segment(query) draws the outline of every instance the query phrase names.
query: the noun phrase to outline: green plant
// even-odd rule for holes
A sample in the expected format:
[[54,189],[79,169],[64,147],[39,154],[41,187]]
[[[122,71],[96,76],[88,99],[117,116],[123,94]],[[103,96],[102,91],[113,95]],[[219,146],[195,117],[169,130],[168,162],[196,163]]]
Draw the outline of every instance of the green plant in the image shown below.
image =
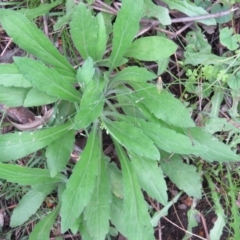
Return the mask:
[[[139,1],[136,6],[135,1],[124,0],[113,27],[113,40],[107,35],[103,17],[101,13],[95,16],[85,4],[81,3],[75,8],[70,24],[70,33],[76,48],[85,62],[76,71],[36,26],[20,13],[8,10],[0,9],[0,22],[13,41],[29,53],[33,54],[38,60],[25,57],[15,57],[13,64],[0,64],[0,102],[10,107],[20,106],[33,107],[52,104],[52,119],[42,128],[34,131],[10,133],[0,136],[0,178],[23,185],[30,185],[31,189],[26,193],[13,213],[11,220],[11,227],[20,225],[36,212],[48,194],[57,189],[59,202],[56,208],[38,223],[31,234],[29,239],[49,239],[49,232],[58,214],[61,216],[61,231],[65,233],[69,228],[74,233],[79,231],[84,239],[104,239],[110,228],[109,221],[114,225],[116,229],[129,239],[154,239],[152,223],[141,189],[164,206],[169,206],[164,173],[181,189],[195,198],[201,198],[201,178],[195,167],[184,162],[183,158],[197,160],[201,158],[207,161],[230,162],[239,160],[238,156],[226,145],[200,127],[196,127],[187,108],[161,85],[161,81],[156,85],[153,80],[157,79],[156,74],[138,66],[134,60],[151,61],[167,58],[176,51],[176,44],[164,37],[154,36],[135,39],[143,10],[143,1]],[[6,162],[16,160],[44,148],[47,164],[47,169],[22,167]],[[87,136],[87,144],[70,174],[66,168],[74,143],[76,131],[84,131]],[[121,170],[103,154],[103,132],[111,137],[121,166]],[[109,56],[104,55],[108,41],[113,45]],[[24,214],[25,218],[18,218]],[[159,219],[159,214],[154,220]]]

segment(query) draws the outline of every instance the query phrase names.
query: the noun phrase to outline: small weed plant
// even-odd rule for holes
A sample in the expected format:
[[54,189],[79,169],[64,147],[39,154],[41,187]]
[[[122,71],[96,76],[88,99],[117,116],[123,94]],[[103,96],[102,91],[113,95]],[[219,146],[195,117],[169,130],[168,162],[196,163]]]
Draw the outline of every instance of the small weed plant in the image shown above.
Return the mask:
[[[102,12],[94,15],[89,6],[81,2],[71,12],[70,31],[72,42],[84,61],[74,68],[65,57],[61,55],[47,37],[23,14],[12,10],[0,9],[0,22],[3,28],[16,44],[34,57],[14,57],[14,63],[0,65],[0,102],[10,107],[22,106],[31,107],[46,105],[50,106],[48,121],[42,123],[42,128],[0,135],[0,178],[9,182],[32,187],[22,198],[11,216],[11,227],[21,226],[36,212],[48,195],[53,192],[57,193],[58,205],[38,222],[30,235],[29,240],[47,240],[54,222],[60,216],[62,234],[70,229],[74,233],[79,232],[84,239],[104,240],[107,235],[117,231],[130,240],[147,240],[154,239],[154,228],[164,212],[160,212],[150,215],[142,190],[162,205],[165,212],[173,204],[168,198],[165,176],[169,178],[177,187],[196,199],[202,199],[202,184],[201,171],[194,166],[189,164],[189,160],[198,161],[203,160],[211,162],[231,162],[238,161],[239,157],[231,146],[222,142],[203,127],[197,127],[191,116],[191,110],[162,86],[161,78],[151,71],[141,66],[141,61],[148,62],[167,60],[176,50],[178,45],[164,36],[151,36],[136,38],[143,13],[144,5],[143,1],[123,0],[111,31],[107,30]],[[187,91],[191,93],[199,93],[196,87],[200,75],[208,81],[203,92],[209,97],[208,91],[213,83],[213,78],[217,80],[215,98],[222,97],[220,89],[226,82],[229,72],[221,72],[222,68],[208,62],[204,67],[204,56],[209,53],[196,51],[197,43],[191,41],[195,32],[188,36],[189,43],[184,62],[188,78],[185,83]],[[67,166],[75,141],[75,135],[81,132],[86,135],[87,142],[77,161],[70,170]],[[41,150],[46,158],[46,163],[38,167],[19,166],[13,162]],[[118,161],[111,161],[103,152],[103,141],[106,137],[111,138]],[[197,37],[200,42],[199,48],[210,51],[205,41]],[[211,113],[217,115],[220,106],[217,102]],[[232,76],[238,76],[236,63],[232,69]],[[198,64],[202,64],[200,69],[194,68]]]

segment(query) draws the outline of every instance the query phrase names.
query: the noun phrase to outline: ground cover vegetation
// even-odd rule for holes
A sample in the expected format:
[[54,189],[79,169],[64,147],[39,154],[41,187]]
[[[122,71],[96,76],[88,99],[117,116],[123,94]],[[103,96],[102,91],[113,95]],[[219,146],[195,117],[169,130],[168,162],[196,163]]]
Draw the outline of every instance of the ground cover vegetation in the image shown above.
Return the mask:
[[240,220],[239,147],[239,102],[240,98],[239,23],[239,4],[237,0],[207,1],[134,0],[42,1],[33,0],[29,1],[1,1],[0,6],[0,43],[1,51],[0,78],[0,100],[1,122],[0,151],[0,239],[92,239],[96,240],[113,239],[145,240],[156,239],[235,239],[240,239],[239,224]]

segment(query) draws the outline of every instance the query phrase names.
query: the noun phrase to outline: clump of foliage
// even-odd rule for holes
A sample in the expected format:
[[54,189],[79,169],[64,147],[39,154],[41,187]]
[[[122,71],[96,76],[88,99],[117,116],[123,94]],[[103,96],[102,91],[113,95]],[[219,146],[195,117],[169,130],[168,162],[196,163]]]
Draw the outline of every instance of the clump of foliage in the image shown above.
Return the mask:
[[[61,231],[65,232],[69,229],[76,234],[79,230],[83,239],[104,239],[111,231],[110,223],[129,240],[142,239],[154,239],[154,228],[162,213],[150,217],[142,190],[167,208],[172,204],[168,199],[165,175],[180,189],[197,199],[201,198],[202,179],[196,167],[187,163],[182,159],[228,162],[238,161],[239,157],[228,145],[223,143],[202,127],[197,127],[190,114],[190,110],[170,93],[167,89],[163,89],[161,79],[154,73],[138,65],[139,61],[158,61],[169,58],[177,49],[177,44],[163,36],[154,36],[135,39],[143,13],[150,6],[144,5],[143,1],[123,0],[111,33],[113,38],[109,37],[102,13],[95,15],[85,3],[79,3],[72,13],[70,24],[70,32],[74,45],[85,62],[75,70],[65,57],[61,55],[46,36],[22,14],[10,10],[0,9],[0,21],[3,27],[16,44],[37,58],[21,57],[14,57],[14,63],[0,65],[1,78],[0,83],[0,102],[10,107],[22,106],[31,107],[51,104],[53,113],[51,119],[43,128],[32,131],[9,133],[0,136],[0,178],[21,185],[31,186],[30,190],[25,194],[13,212],[10,226],[15,227],[22,224],[37,211],[48,194],[54,191],[58,194],[59,204],[37,224],[31,234],[29,239],[49,239],[50,230],[59,213],[61,217]],[[65,169],[75,142],[75,133],[83,130],[87,136],[87,143],[71,173]],[[24,157],[44,148],[46,159],[46,168],[33,168],[16,166],[14,161]],[[103,133],[107,134],[112,138],[121,169],[104,154],[103,149]],[[188,88],[192,90],[196,79],[189,69]],[[189,51],[184,64],[190,69],[189,64],[194,52]],[[111,44],[110,55],[105,55],[107,44]],[[207,79],[208,72],[206,67],[201,69]]]

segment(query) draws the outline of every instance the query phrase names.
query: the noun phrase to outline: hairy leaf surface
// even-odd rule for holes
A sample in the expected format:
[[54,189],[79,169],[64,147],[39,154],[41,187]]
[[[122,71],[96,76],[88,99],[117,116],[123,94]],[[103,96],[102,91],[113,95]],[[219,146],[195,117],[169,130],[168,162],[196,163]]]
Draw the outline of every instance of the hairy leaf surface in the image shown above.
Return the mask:
[[67,100],[74,102],[79,102],[81,97],[80,93],[72,86],[72,84],[64,80],[63,76],[58,73],[55,69],[51,68],[49,68],[42,63],[28,58],[14,58],[14,60],[19,69],[29,81],[31,81],[32,85],[42,91],[54,96],[58,97],[62,99]]
[[152,159],[157,160],[161,157],[158,150],[151,139],[140,129],[135,127],[134,125],[130,123],[122,122],[105,121],[104,123],[106,127],[107,130],[113,138],[114,139],[120,143],[127,149],[131,151],[140,156],[144,156],[149,158]]
[[12,160],[16,160],[45,147],[54,141],[62,136],[68,131],[71,126],[71,123],[66,123],[58,126],[31,132],[18,132],[0,135],[0,150],[1,154],[0,158],[0,162],[4,162]]

